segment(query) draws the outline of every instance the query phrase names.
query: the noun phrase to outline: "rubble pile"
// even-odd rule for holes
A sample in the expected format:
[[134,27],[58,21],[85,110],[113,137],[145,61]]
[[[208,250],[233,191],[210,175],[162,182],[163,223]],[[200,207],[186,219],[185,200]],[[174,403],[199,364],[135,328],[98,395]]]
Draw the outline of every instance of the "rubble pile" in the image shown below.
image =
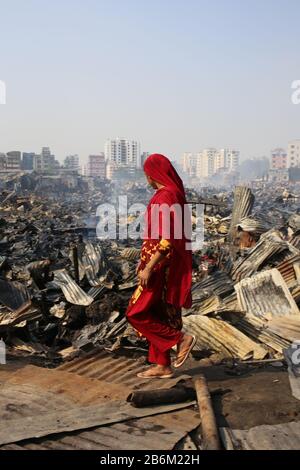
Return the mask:
[[[96,238],[96,210],[99,204],[112,200],[118,194],[112,184],[104,183],[92,190],[66,192],[63,197],[53,192],[43,194],[34,176],[31,176],[30,192],[28,188],[28,181],[24,189],[19,180],[17,190],[3,190],[0,205],[0,334],[14,354],[35,353],[53,359],[59,352],[64,357],[64,350],[72,345],[82,347],[105,338],[110,341],[127,328],[124,315],[132,289],[136,284],[136,254],[140,255],[137,241],[132,248],[126,243],[127,251],[123,242],[117,243],[113,240],[99,242]],[[129,185],[131,198],[141,200],[141,194],[146,198],[147,194],[136,185]]]
[[[140,251],[141,240],[98,240],[96,236],[96,211],[99,204],[116,201],[119,194],[127,194],[129,203],[146,203],[151,193],[140,183],[125,183],[119,187],[107,182],[94,183],[92,188],[80,181],[66,187],[62,182],[46,183],[34,174],[3,182],[0,207],[0,336],[4,338],[11,354],[31,354],[54,360],[62,360],[82,350],[88,350],[100,345],[113,352],[120,347],[137,348],[145,346],[144,342],[136,336],[126,321],[125,312],[131,294],[137,283],[135,270]],[[272,186],[255,188],[238,187],[233,191],[221,191],[216,196],[210,188],[199,193],[192,189],[187,192],[187,201],[204,204],[205,239],[203,248],[193,253],[193,306],[183,312],[185,329],[193,332],[198,338],[195,355],[217,356],[218,360],[231,357],[245,360],[283,357],[283,352],[300,333],[300,226],[299,187],[287,189]],[[193,224],[198,221],[193,213]]]

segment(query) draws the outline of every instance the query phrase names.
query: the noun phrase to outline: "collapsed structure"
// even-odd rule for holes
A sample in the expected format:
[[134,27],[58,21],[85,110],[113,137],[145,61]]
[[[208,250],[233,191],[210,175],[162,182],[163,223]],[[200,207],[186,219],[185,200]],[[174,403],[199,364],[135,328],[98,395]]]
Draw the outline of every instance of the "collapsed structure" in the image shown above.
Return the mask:
[[[127,194],[132,202],[146,203],[149,196],[143,185],[128,183],[117,190],[112,183],[100,182],[91,189],[80,182],[73,186],[56,183],[55,189],[43,183],[33,174],[3,183],[2,199],[0,203],[0,336],[4,339],[9,357],[33,357],[40,365],[70,367],[69,360],[96,349],[112,355],[121,350],[143,351],[145,345],[126,322],[125,311],[131,294],[137,283],[136,264],[139,257],[140,240],[98,240],[95,233],[97,205],[109,201],[113,203],[118,194]],[[197,344],[193,353],[197,358],[209,357],[212,362],[219,363],[223,360],[258,361],[269,359],[283,359],[285,350],[296,340],[300,339],[300,220],[297,187],[293,188],[292,197],[280,188],[250,188],[239,187],[233,192],[224,192],[214,196],[210,189],[200,195],[195,190],[188,190],[188,200],[203,203],[205,207],[205,235],[204,246],[194,253],[193,270],[193,306],[183,312],[184,328],[197,336]]]

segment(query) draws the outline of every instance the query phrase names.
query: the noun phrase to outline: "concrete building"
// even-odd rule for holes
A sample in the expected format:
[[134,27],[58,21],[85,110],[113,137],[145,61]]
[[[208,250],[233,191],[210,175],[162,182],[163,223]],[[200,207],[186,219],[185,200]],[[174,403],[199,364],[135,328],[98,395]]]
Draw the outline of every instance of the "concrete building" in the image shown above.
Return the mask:
[[280,148],[277,148],[271,151],[271,157],[270,168],[273,169],[283,169],[287,168],[287,153],[284,149]]
[[226,168],[227,158],[227,153],[226,149],[222,149],[218,151],[217,151],[215,155],[214,162],[214,173],[216,173],[220,171],[220,170],[224,170]]
[[118,138],[107,140],[105,144],[105,160],[108,162],[112,162],[119,166],[132,166],[137,168],[141,168],[141,156],[140,143],[137,141]]
[[288,147],[288,157],[287,162],[288,168],[296,167],[300,167],[300,139],[289,142]]
[[33,167],[34,171],[38,172],[42,172],[42,159],[41,155],[35,154],[34,157],[33,163]]
[[11,151],[6,153],[6,169],[9,173],[11,171],[13,172],[17,171],[16,172],[21,170],[21,152],[17,151]]
[[42,150],[41,154],[41,158],[42,172],[50,172],[54,170],[55,166],[55,159],[54,155],[52,155],[49,147],[43,147]]
[[270,182],[285,183],[289,181],[289,170],[286,168],[271,168],[269,171],[268,175],[268,179]]
[[228,149],[220,149],[220,150],[216,152],[214,160],[214,173],[218,173],[221,170],[225,170],[225,172],[234,173],[238,171],[239,165],[239,158],[240,152],[236,150],[226,148]]
[[198,154],[189,152],[187,152],[183,154],[181,161],[181,165],[183,172],[187,174],[189,177],[193,178],[197,176],[197,172]]
[[22,161],[21,166],[23,170],[25,170],[29,171],[34,169],[34,163],[35,153],[33,152],[28,152],[30,153],[23,152],[22,157]]
[[71,155],[67,156],[64,160],[64,168],[74,171],[76,171],[78,172],[80,168],[79,161],[79,157],[76,153],[75,155]]
[[108,161],[106,163],[106,178],[110,180],[112,180],[114,177],[114,175],[118,167],[116,163]]
[[185,152],[182,156],[181,161],[182,168],[185,173],[189,174],[190,168],[190,164],[192,157],[193,153],[189,152]]
[[198,155],[198,172],[197,176],[204,178],[210,178],[214,173],[215,166],[215,162],[217,151],[215,148],[207,148],[209,149],[205,149],[199,154]]
[[96,177],[100,178],[105,179],[106,175],[106,166],[105,157],[104,153],[101,153],[97,155],[91,155],[88,157],[87,170],[87,176],[92,177]]
[[141,155],[141,166],[143,169],[143,166],[147,158],[150,154],[150,152],[143,152]]
[[56,160],[54,155],[51,152],[49,147],[43,147],[40,155],[35,154],[33,160],[33,170],[42,173],[46,173],[53,174],[58,172],[60,168],[60,163]]
[[230,149],[225,149],[224,152],[226,152],[225,164],[225,168],[226,168],[228,172],[233,173],[238,172],[239,168],[239,161],[240,153],[238,150]]
[[6,160],[7,158],[5,153],[0,153],[0,171],[2,172],[6,171]]
[[210,178],[216,174],[223,173],[221,174],[230,173],[237,173],[239,166],[239,151],[231,149],[222,149],[218,150],[214,148],[207,148],[200,152],[196,153],[187,152],[183,154],[181,161],[182,169],[189,177],[194,178],[203,179]]

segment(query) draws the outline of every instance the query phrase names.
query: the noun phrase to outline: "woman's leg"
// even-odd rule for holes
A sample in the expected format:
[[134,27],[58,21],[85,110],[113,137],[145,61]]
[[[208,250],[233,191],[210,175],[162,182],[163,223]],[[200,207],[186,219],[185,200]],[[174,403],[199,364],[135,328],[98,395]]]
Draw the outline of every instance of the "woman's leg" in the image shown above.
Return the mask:
[[152,363],[164,366],[170,366],[171,364],[170,354],[170,350],[168,350],[164,352],[160,352],[158,348],[152,343],[149,343],[149,350],[148,359],[150,363]]
[[171,327],[160,321],[158,317],[149,310],[142,312],[138,313],[134,313],[133,315],[128,314],[127,317],[129,323],[147,339],[149,343],[155,347],[159,353],[163,355],[164,353],[169,352],[172,347],[181,342],[183,336],[182,332]]

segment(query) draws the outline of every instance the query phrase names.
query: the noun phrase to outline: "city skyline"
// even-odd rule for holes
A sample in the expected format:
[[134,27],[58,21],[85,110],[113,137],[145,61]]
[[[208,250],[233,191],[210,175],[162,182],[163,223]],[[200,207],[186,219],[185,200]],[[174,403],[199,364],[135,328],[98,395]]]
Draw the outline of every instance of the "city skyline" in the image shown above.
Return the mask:
[[132,0],[95,1],[59,0],[44,4],[37,0],[13,0],[1,3],[0,80],[6,83],[6,105],[0,104],[0,149],[35,151],[45,145],[50,146],[61,163],[67,154],[77,153],[86,160],[88,155],[102,151],[102,144],[109,138],[117,135],[140,140],[144,150],[163,153],[178,161],[183,152],[212,147],[239,148],[243,159],[268,155],[271,148],[284,147],[286,142],[299,138],[300,105],[292,104],[292,82],[300,78],[298,45],[300,37],[298,25],[300,6],[298,0],[272,0],[245,2],[233,0],[207,2],[199,0],[185,2],[177,0],[162,2],[155,0],[149,4]]
[[[143,158],[144,158],[152,153],[145,150],[142,146],[140,141],[124,138],[116,137],[112,139],[107,139],[102,148],[97,152],[93,152],[88,155],[83,156],[75,152],[73,154],[69,153],[63,156],[59,159],[55,151],[52,151],[52,146],[45,146],[43,145],[39,152],[20,149],[13,148],[8,150],[6,149],[0,149],[0,154],[19,153],[21,155],[31,155],[40,156],[46,148],[48,151],[51,147],[52,155],[62,166],[68,159],[76,157],[81,165],[85,165],[88,163],[90,155],[98,155],[100,154],[105,156],[105,161],[114,161],[118,166],[123,164],[128,165],[133,164],[133,166],[141,167]],[[177,160],[170,158],[173,162],[174,161],[181,165],[185,155],[191,155],[192,158],[196,158],[205,151],[213,151],[219,154],[223,151],[238,151],[238,158],[240,162],[247,160],[254,160],[264,158],[268,158],[271,163],[274,152],[281,151],[287,155],[291,146],[296,142],[299,146],[300,139],[294,139],[285,143],[285,145],[281,147],[271,147],[266,155],[261,155],[241,158],[240,150],[235,147],[227,148],[224,147],[218,148],[214,146],[203,148],[199,148],[195,151],[184,151]],[[113,142],[115,146],[118,141],[126,143],[130,148],[133,143],[134,147],[133,150],[131,150],[126,149],[126,152],[130,151],[126,157],[126,161],[117,161],[115,156],[110,155],[112,149],[107,150],[107,144]],[[296,165],[295,163],[294,166],[300,166],[300,158]],[[218,163],[217,166],[221,168],[222,164]],[[224,162],[224,156],[219,157]],[[133,155],[134,155],[134,159],[130,161]]]

